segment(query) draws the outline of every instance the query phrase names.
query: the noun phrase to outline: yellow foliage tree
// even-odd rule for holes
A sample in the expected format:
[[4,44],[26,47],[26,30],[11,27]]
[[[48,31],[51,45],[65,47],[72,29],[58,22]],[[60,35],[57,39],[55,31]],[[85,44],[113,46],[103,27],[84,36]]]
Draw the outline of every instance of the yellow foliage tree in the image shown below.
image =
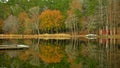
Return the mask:
[[47,30],[48,31],[53,29],[57,29],[54,31],[56,31],[61,28],[63,21],[63,17],[60,11],[58,10],[47,10],[43,12],[42,12],[40,16],[39,15],[40,21],[40,29],[44,31]]
[[64,56],[64,53],[61,47],[60,49],[60,46],[50,46],[46,45],[48,46],[41,46],[40,48],[40,52],[39,56],[44,62],[49,63],[56,63],[61,61]]

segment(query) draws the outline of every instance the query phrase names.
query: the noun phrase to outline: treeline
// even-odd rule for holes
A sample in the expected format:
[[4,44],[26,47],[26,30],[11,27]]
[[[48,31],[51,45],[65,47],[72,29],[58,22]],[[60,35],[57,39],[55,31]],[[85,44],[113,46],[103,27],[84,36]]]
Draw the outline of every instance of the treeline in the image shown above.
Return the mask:
[[[114,27],[119,24],[118,19],[119,11],[118,13],[119,5],[119,1],[115,0],[105,0],[107,1],[101,0],[7,0],[9,1],[5,0],[7,2],[0,2],[0,33],[11,34],[33,34],[52,33],[66,33],[77,34],[83,31],[83,32],[85,31],[88,33],[94,32],[99,34],[100,30],[104,30],[104,29],[108,31],[108,30],[113,29],[115,30],[117,28],[113,28],[113,23],[111,22],[113,22],[112,18],[114,19],[114,23],[117,22],[117,24],[114,24]],[[114,16],[111,15],[113,15],[112,13],[114,12]],[[114,10],[111,9],[115,8],[114,9]],[[111,10],[111,12],[108,11]],[[113,5],[115,6],[112,6]]]
[[1,9],[0,12],[1,33],[12,34],[33,34],[50,33],[57,33],[70,32],[71,34],[71,31],[74,32],[77,30],[78,32],[82,27],[81,21],[82,15],[82,5],[81,1],[77,0],[28,0],[30,1],[26,0],[9,0],[9,1],[5,3],[1,3],[0,6]]

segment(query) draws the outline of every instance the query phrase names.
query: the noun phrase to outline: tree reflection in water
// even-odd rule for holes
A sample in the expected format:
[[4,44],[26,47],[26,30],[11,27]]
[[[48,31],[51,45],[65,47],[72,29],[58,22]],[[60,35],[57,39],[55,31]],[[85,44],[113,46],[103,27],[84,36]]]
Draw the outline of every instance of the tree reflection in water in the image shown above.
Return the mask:
[[119,42],[120,40],[116,39],[94,39],[96,40],[80,39],[75,38],[71,40],[39,40],[35,39],[29,40],[30,39],[24,40],[1,40],[0,44],[14,44],[15,41],[15,44],[25,44],[30,46],[30,48],[26,50],[10,50],[0,51],[0,66],[10,68],[119,68],[120,55],[119,54],[120,45]]

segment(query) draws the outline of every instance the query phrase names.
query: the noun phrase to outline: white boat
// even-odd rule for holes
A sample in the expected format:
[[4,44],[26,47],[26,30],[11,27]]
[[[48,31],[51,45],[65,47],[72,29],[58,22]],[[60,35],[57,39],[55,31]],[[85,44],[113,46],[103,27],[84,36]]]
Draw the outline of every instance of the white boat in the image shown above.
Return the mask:
[[94,34],[88,34],[84,36],[91,37],[96,37],[98,35]]
[[96,39],[97,37],[97,35],[95,34],[88,34],[84,36],[88,39]]

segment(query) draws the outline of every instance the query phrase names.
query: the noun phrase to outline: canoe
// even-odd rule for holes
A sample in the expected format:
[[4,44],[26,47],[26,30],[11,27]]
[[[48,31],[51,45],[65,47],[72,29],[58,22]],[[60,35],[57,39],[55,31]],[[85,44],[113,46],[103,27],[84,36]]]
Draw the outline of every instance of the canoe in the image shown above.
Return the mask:
[[28,49],[30,47],[26,45],[0,45],[0,50],[10,50],[23,49]]

